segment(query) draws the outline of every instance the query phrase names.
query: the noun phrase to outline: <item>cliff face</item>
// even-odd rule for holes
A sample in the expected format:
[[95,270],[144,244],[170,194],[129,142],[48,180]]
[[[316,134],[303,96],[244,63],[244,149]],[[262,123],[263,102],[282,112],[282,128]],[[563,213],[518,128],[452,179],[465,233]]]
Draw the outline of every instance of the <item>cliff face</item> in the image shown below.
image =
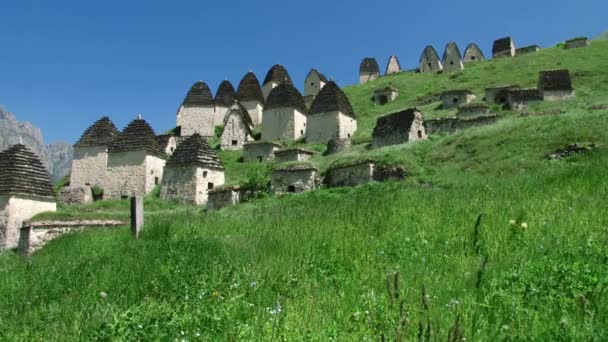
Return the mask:
[[48,145],[44,144],[43,136],[41,130],[28,122],[19,122],[15,116],[0,107],[0,151],[4,150],[20,142],[27,146],[40,157],[43,163],[54,181],[60,179],[69,174],[73,152],[73,148],[70,144],[63,142],[59,142]]

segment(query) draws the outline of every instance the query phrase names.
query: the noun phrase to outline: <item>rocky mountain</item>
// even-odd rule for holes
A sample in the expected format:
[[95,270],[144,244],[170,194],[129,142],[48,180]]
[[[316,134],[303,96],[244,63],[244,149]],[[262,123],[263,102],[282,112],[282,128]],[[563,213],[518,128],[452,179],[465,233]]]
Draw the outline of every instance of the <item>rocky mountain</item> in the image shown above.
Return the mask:
[[48,145],[44,143],[43,136],[41,130],[37,127],[28,122],[19,122],[13,114],[0,107],[0,151],[4,150],[13,145],[21,142],[28,147],[41,158],[53,180],[57,180],[69,174],[73,152],[73,146],[65,142],[59,142]]

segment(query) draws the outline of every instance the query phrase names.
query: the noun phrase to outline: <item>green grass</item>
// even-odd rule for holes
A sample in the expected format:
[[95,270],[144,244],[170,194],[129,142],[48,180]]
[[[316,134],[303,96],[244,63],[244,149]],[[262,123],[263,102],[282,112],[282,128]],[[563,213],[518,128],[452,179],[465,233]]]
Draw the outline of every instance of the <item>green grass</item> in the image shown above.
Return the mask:
[[[351,151],[327,157],[315,155],[312,161],[323,171],[333,164],[371,158],[382,164],[404,164],[411,175],[403,182],[375,183],[355,188],[327,189],[305,194],[266,198],[210,213],[148,197],[146,227],[140,240],[133,240],[127,229],[90,231],[58,238],[33,255],[30,262],[8,251],[0,255],[0,339],[5,340],[330,340],[350,341],[373,340],[417,339],[419,326],[430,327],[436,340],[446,340],[458,330],[469,340],[608,340],[608,253],[608,217],[605,210],[608,199],[608,70],[604,70],[608,43],[594,42],[590,48],[573,50],[547,49],[532,55],[471,65],[460,76],[401,74],[347,89],[359,115],[358,142]],[[506,111],[497,125],[475,128],[421,142],[369,150],[365,146],[377,115],[409,106],[417,98],[451,87],[480,89],[505,82],[533,86],[539,70],[568,66],[575,76],[576,100],[538,104],[527,117]],[[240,152],[220,152],[229,184],[264,180],[263,165],[239,163]],[[398,102],[380,108],[367,102],[374,88],[390,81],[402,91]],[[597,143],[598,149],[560,161],[547,161],[546,155],[573,142]],[[127,201],[111,201],[61,210],[77,216],[91,212],[126,213]],[[427,118],[448,115],[444,111],[428,109]],[[397,271],[399,276],[397,291],[392,276]]]

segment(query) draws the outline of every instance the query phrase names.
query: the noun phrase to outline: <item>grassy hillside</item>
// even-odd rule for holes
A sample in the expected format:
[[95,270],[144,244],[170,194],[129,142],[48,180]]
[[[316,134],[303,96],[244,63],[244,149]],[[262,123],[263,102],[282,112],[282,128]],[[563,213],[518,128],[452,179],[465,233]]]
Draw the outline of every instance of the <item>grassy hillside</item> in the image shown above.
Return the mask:
[[[604,70],[608,43],[596,42],[590,48],[577,50],[547,49],[533,55],[475,64],[457,76],[404,73],[346,89],[358,113],[360,130],[353,151],[329,157],[315,156],[314,161],[322,170],[333,164],[371,156],[384,163],[405,165],[411,173],[407,180],[348,189],[327,189],[305,194],[268,198],[206,214],[200,208],[180,207],[149,198],[149,207],[158,213],[148,216],[141,240],[131,240],[128,230],[94,231],[62,237],[35,254],[29,262],[9,252],[0,255],[0,339],[11,340],[373,340],[418,339],[449,340],[608,340],[608,267],[608,218],[605,207],[608,200],[608,70]],[[512,83],[533,87],[539,70],[568,67],[575,77],[576,101],[543,103],[524,116],[506,111],[497,125],[466,130],[450,136],[435,136],[423,142],[369,150],[364,149],[377,115],[411,106],[419,98],[450,88],[471,88],[478,93],[487,86]],[[261,166],[238,163],[239,153],[221,152],[230,182],[245,182]],[[374,88],[391,82],[402,91],[399,101],[383,107],[374,107],[369,100]],[[597,143],[596,150],[562,160],[549,161],[545,157],[556,149],[575,142]],[[450,115],[431,104],[423,107],[428,118]],[[106,204],[119,212],[125,202]],[[72,211],[94,209],[85,206]]]

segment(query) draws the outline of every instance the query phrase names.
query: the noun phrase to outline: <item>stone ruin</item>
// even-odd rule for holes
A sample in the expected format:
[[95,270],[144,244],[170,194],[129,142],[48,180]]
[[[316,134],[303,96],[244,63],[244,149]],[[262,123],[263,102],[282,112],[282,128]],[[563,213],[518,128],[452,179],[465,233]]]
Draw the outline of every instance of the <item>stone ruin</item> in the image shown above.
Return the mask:
[[262,119],[264,103],[264,97],[258,80],[253,72],[248,72],[240,82],[235,97],[247,110],[255,127],[262,123]]
[[56,211],[56,203],[54,191],[49,175],[39,158],[24,145],[18,144],[0,153],[0,251],[15,248],[19,245],[20,232],[23,222],[42,212]]
[[116,199],[134,196],[143,196],[151,192],[155,186],[160,184],[162,178],[166,155],[159,143],[154,131],[145,120],[138,118],[130,123],[109,145],[108,152],[106,175],[101,183],[104,191],[103,199]]
[[220,146],[222,150],[241,150],[245,144],[254,140],[252,131],[253,123],[246,108],[241,105],[237,100],[234,100],[226,115],[224,122],[224,127],[220,139]]
[[268,141],[256,141],[244,144],[243,149],[243,158],[244,162],[264,162],[274,160],[274,153],[281,148],[281,145],[277,143]]
[[160,193],[160,197],[165,200],[171,200],[198,205],[202,205],[207,203],[208,191],[213,189],[217,186],[224,184],[224,168],[219,158],[209,146],[206,140],[200,135],[194,134],[183,141],[178,147],[175,152],[167,162],[164,172]]
[[330,155],[350,150],[351,146],[351,139],[339,139],[335,138],[337,139],[330,139],[327,143],[326,150],[323,155]]
[[330,187],[352,187],[368,183],[374,180],[374,175],[376,166],[374,160],[364,160],[362,161],[358,161],[353,163],[329,168],[324,179],[325,184]]
[[463,58],[463,62],[466,63],[485,60],[485,57],[481,49],[474,43],[470,43],[465,50],[465,52]]
[[89,203],[93,202],[92,190],[90,186],[85,186],[83,187],[65,187],[60,190],[57,196],[57,201],[62,204],[78,204]]
[[263,111],[262,139],[267,140],[283,139],[290,140],[297,140],[306,136],[307,112],[303,97],[300,93],[294,86],[287,83],[282,83],[271,91]]
[[442,59],[443,69],[444,73],[450,73],[464,70],[464,66],[460,50],[455,42],[449,42],[446,46]]
[[321,73],[315,69],[312,69],[308,74],[305,79],[304,88],[304,97],[308,107],[309,107],[312,102],[316,96],[321,90],[328,82],[328,79]]
[[506,107],[511,110],[522,111],[527,110],[529,106],[539,102],[543,101],[543,96],[542,92],[538,89],[522,89],[518,90],[512,90],[507,93],[507,103]]
[[315,153],[312,151],[300,148],[289,148],[287,149],[281,149],[274,152],[275,156],[275,162],[279,163],[294,162],[299,162],[308,161]]
[[379,66],[377,62],[374,58],[367,57],[363,59],[360,65],[359,74],[360,84],[364,84],[370,81],[372,81],[380,77],[380,73]]
[[497,40],[494,42],[492,52],[493,58],[508,57],[514,57],[516,50],[514,42],[511,37],[506,37]]
[[269,95],[274,88],[284,83],[293,86],[292,81],[286,68],[279,64],[276,64],[269,70],[264,80],[262,87],[262,91],[265,101],[267,100]]
[[466,89],[461,89],[457,90],[449,90],[444,92],[440,94],[440,98],[442,102],[442,109],[448,109],[457,107],[463,104],[466,104],[471,102],[476,98],[475,94],[471,91]]
[[496,114],[491,113],[488,105],[484,103],[469,103],[471,104],[466,104],[459,106],[457,114],[457,118],[461,120],[465,120],[477,118],[482,117],[489,117],[496,116]]
[[396,55],[392,55],[389,59],[387,63],[387,66],[385,71],[385,75],[387,75],[396,74],[401,72],[401,66],[398,58]]
[[579,38],[574,38],[566,41],[565,44],[564,48],[566,49],[570,49],[588,47],[590,44],[590,40],[586,37],[577,37]]
[[119,132],[112,121],[107,117],[103,117],[98,120],[86,130],[74,146],[74,153],[72,163],[70,179],[70,188],[81,188],[97,186],[103,186],[103,183],[106,178],[106,171],[108,163],[108,149],[113,140],[118,136]]
[[218,210],[230,206],[235,205],[241,202],[241,195],[239,186],[224,186],[220,187],[217,187],[211,190],[209,190],[208,195],[207,210]]
[[508,100],[508,92],[516,90],[520,90],[520,86],[516,85],[505,85],[507,86],[490,87],[485,89],[485,99],[484,97],[485,102],[491,105],[496,104],[503,106],[507,104]]
[[197,133],[207,137],[213,137],[215,134],[215,106],[213,97],[207,84],[199,80],[192,86],[179,109],[177,115],[177,126],[180,127],[182,136],[188,136]]
[[221,82],[216,93],[214,102],[215,106],[214,125],[218,126],[223,124],[229,108],[235,100],[235,90],[231,82],[227,80]]
[[292,166],[274,169],[271,175],[271,192],[275,194],[294,193],[306,192],[315,190],[316,186],[318,170],[314,166],[304,165],[295,165],[297,166]]
[[516,56],[520,56],[523,55],[537,52],[541,50],[541,47],[537,45],[530,45],[532,46],[528,46],[516,49]]
[[474,117],[464,118],[454,117],[425,120],[425,125],[427,134],[452,134],[458,131],[468,129],[474,127],[484,126],[493,124],[498,121],[498,116],[495,114],[491,114],[487,116],[483,115]]
[[443,66],[436,51],[433,46],[426,46],[421,55],[419,62],[419,71],[422,73],[437,73],[443,71]]
[[383,116],[378,118],[372,134],[372,148],[379,148],[384,146],[400,144],[414,141],[427,139],[426,130],[424,126],[424,114],[415,108],[411,108],[406,110]]
[[571,99],[575,97],[575,93],[569,71],[565,69],[558,70],[542,71],[539,74],[538,89],[542,92],[544,100],[548,101],[563,100]]
[[355,114],[350,102],[344,93],[335,82],[330,81],[321,91],[314,100],[311,106],[307,120],[307,124],[306,141],[310,143],[326,143],[331,139],[350,139],[357,129],[357,122]]
[[388,86],[374,90],[374,103],[377,105],[384,105],[395,100],[399,95],[399,90],[391,86]]

